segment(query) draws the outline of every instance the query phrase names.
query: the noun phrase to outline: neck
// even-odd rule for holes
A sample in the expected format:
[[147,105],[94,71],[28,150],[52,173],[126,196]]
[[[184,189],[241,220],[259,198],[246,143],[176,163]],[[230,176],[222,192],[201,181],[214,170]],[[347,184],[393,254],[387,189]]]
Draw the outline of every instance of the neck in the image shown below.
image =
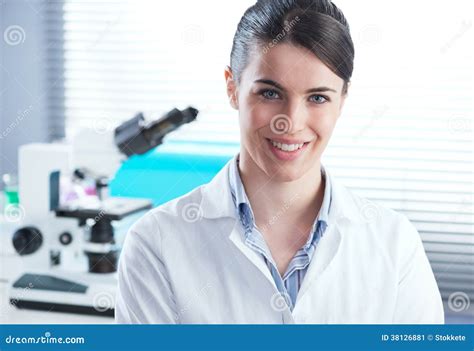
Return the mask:
[[243,185],[252,207],[257,225],[264,225],[276,220],[279,224],[288,225],[298,223],[310,225],[315,219],[322,204],[324,193],[324,184],[322,180],[320,162],[318,161],[311,169],[298,179],[286,182],[279,181],[263,172],[253,160],[250,156],[240,152],[239,170]]

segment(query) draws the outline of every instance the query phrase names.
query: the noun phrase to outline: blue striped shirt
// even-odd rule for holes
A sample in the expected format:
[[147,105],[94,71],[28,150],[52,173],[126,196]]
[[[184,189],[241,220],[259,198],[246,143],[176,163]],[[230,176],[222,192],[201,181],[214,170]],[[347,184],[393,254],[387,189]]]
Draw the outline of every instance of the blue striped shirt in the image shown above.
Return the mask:
[[263,236],[260,232],[255,223],[253,212],[240,177],[238,166],[239,160],[239,153],[230,164],[230,186],[232,195],[236,210],[245,231],[245,244],[257,252],[261,254],[272,275],[277,288],[291,310],[293,310],[298,292],[318,242],[324,233],[328,225],[328,218],[331,201],[331,191],[330,180],[327,176],[323,166],[321,164],[321,170],[322,178],[325,183],[325,188],[323,202],[318,216],[314,222],[307,242],[297,252],[290,262],[286,271],[282,277],[279,272],[276,264],[267,245]]

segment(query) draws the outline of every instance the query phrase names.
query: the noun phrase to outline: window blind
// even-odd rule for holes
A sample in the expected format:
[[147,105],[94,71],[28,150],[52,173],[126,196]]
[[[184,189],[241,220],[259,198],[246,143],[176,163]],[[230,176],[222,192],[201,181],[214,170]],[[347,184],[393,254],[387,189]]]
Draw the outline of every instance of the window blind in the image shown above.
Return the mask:
[[[456,0],[449,7],[442,3],[404,0],[396,2],[358,1],[336,1],[348,19],[356,50],[355,69],[347,101],[323,160],[332,173],[356,193],[406,214],[419,231],[443,296],[453,312],[473,313],[469,305],[474,298],[473,170],[472,77],[472,23],[467,16],[470,2]],[[49,43],[47,68],[51,85],[50,110],[53,137],[67,136],[80,127],[111,128],[141,110],[150,118],[157,117],[174,107],[184,108],[191,104],[201,111],[197,122],[184,126],[177,132],[169,136],[167,140],[192,140],[239,143],[237,113],[230,108],[225,91],[223,68],[228,64],[233,35],[241,15],[254,1],[181,1],[177,2],[68,0],[63,2],[48,2],[45,18]]]

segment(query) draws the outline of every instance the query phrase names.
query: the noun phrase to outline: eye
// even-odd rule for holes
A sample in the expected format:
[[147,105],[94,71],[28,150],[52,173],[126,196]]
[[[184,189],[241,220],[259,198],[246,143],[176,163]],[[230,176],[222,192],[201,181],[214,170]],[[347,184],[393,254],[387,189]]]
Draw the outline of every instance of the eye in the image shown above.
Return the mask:
[[270,89],[265,89],[260,91],[259,90],[259,94],[263,96],[263,97],[267,99],[272,100],[279,98],[279,94],[274,90]]
[[313,97],[320,98],[318,99],[313,99],[312,101],[318,104],[322,104],[326,102],[330,101],[327,97],[320,95],[313,95],[309,98],[312,99]]

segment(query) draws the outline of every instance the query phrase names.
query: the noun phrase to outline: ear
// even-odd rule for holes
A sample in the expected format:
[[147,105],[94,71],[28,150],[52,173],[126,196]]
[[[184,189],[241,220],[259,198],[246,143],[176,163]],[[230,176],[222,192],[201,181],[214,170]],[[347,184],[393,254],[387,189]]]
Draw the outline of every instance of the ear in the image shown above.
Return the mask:
[[231,69],[230,66],[226,66],[224,74],[225,76],[227,91],[227,93],[229,100],[230,105],[235,109],[238,110],[238,98],[237,85],[234,79],[233,78],[233,74]]

